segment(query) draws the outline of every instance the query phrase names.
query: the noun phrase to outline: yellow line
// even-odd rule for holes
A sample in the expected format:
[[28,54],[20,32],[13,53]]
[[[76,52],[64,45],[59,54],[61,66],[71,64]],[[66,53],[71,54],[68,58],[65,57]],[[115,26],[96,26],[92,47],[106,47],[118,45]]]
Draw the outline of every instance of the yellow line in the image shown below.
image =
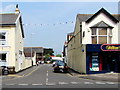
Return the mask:
[[2,81],[6,81],[13,80],[19,78],[26,76],[28,76],[38,69],[40,67],[37,68],[31,72],[26,75],[21,75],[23,76],[17,75],[13,74],[15,75],[6,75],[9,76],[16,76],[18,78],[8,79]]
[[23,76],[12,74],[14,75],[11,74],[6,76],[10,76],[13,77],[11,76],[17,77],[21,77]]
[[73,77],[73,76],[67,73],[68,76]]
[[37,68],[31,72],[24,76],[29,76],[30,75],[38,69],[40,67]]

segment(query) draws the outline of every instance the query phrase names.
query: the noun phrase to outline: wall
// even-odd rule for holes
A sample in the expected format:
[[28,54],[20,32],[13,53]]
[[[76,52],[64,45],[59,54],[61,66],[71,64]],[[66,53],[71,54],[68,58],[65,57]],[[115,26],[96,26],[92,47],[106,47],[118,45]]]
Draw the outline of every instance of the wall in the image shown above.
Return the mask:
[[[80,42],[80,30],[79,32],[80,28],[80,26],[79,28],[80,24],[78,18],[76,21],[76,25],[74,33],[74,37],[68,42],[67,53],[68,58],[68,62],[67,62],[69,67],[73,69],[78,72],[82,73],[86,73],[86,45],[81,45]],[[82,51],[83,49],[84,51],[85,52]]]
[[[18,20],[16,25],[15,34],[15,50],[16,58],[15,56],[16,59],[15,68],[16,66],[15,71],[17,72],[21,70],[22,70],[22,65],[24,61],[25,58],[23,52],[23,39],[21,30],[20,21]],[[22,55],[19,54],[19,51],[22,51]]]
[[0,46],[0,52],[8,52],[7,62],[7,66],[15,66],[15,31],[14,33],[15,27],[0,27],[0,31],[7,31],[7,45],[3,46]]

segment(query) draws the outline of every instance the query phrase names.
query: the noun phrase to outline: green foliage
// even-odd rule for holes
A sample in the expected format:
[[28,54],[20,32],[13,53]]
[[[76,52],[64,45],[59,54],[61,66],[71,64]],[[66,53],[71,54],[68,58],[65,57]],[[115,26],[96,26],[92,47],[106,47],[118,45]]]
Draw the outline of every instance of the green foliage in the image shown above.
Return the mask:
[[57,54],[56,57],[62,57],[62,55],[61,54]]

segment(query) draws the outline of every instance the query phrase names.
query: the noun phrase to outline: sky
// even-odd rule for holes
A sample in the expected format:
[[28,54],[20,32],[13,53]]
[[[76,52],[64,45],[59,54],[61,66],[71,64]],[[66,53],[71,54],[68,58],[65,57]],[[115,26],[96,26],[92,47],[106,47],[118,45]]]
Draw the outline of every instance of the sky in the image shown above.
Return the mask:
[[25,37],[24,40],[24,46],[27,47],[27,46],[31,47],[38,47],[53,48],[55,52],[55,54],[61,54],[62,50],[63,50],[63,46],[66,39],[66,35],[69,33],[74,31],[75,23],[77,14],[93,14],[95,13],[102,8],[105,8],[109,13],[113,14],[117,14],[118,12],[118,2],[4,2],[0,5],[2,5],[2,7],[0,7],[0,12],[5,13],[10,13],[15,11],[15,5],[18,4],[22,17],[23,24]]

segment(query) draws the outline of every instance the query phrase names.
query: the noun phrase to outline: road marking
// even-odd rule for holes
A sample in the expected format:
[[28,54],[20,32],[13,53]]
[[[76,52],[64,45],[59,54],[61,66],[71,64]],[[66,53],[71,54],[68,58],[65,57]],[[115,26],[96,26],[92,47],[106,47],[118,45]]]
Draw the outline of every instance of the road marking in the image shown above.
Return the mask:
[[17,75],[13,74],[14,75],[10,74],[6,76],[15,77],[23,77],[21,75]]
[[46,85],[57,85],[54,83],[46,83]]
[[48,83],[48,78],[46,78],[46,83]]
[[68,76],[73,77],[71,74],[67,73]]
[[63,85],[64,84],[69,84],[65,82],[59,82],[59,84]]
[[84,84],[94,84],[91,82],[84,82]]
[[70,82],[73,84],[80,84],[80,82]]
[[48,77],[48,70],[46,76]]
[[25,86],[29,84],[17,84],[20,85],[24,85],[22,86],[26,85]]
[[38,67],[26,75],[22,75],[25,76],[29,76],[30,75],[38,69],[40,67]]
[[44,84],[31,84],[35,86],[43,85]]
[[105,82],[108,84],[115,84],[117,83],[111,82]]
[[100,82],[96,82],[96,84],[105,84],[107,83]]
[[4,84],[7,85],[11,85],[11,86],[16,84]]

